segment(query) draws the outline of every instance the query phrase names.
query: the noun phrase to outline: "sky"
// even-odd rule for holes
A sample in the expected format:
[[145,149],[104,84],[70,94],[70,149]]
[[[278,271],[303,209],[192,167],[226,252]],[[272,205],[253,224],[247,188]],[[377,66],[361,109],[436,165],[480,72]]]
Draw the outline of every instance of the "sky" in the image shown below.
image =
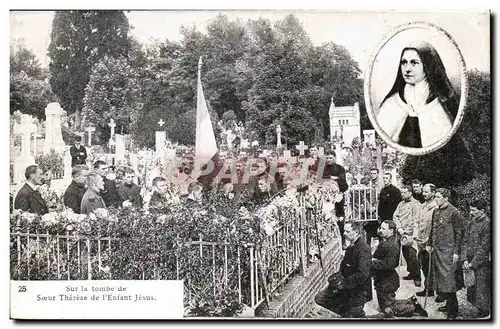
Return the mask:
[[[372,54],[382,38],[397,26],[412,21],[425,21],[438,25],[449,33],[456,41],[464,57],[467,69],[475,68],[484,71],[490,71],[490,35],[489,16],[485,11],[425,12],[415,12],[411,13],[397,12],[344,11],[308,10],[292,11],[288,10],[232,11],[191,11],[171,10],[167,11],[133,11],[126,13],[133,28],[132,35],[142,42],[148,42],[154,39],[179,41],[181,36],[179,31],[180,25],[193,26],[204,32],[208,22],[220,13],[226,14],[231,21],[239,18],[243,20],[265,18],[275,21],[282,19],[289,13],[295,13],[314,44],[319,45],[330,41],[345,46],[359,65],[360,69],[364,72]],[[23,38],[27,46],[32,49],[39,59],[43,66],[48,66],[49,60],[46,54],[50,39],[50,34],[53,15],[53,11],[10,11],[10,40]]]

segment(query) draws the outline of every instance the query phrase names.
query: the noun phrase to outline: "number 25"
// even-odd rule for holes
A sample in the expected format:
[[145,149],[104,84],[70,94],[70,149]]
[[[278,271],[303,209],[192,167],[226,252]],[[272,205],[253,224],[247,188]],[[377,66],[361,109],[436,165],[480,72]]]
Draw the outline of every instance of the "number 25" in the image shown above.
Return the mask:
[[27,288],[26,290],[26,286],[18,286],[19,290],[17,291],[22,292],[26,292]]

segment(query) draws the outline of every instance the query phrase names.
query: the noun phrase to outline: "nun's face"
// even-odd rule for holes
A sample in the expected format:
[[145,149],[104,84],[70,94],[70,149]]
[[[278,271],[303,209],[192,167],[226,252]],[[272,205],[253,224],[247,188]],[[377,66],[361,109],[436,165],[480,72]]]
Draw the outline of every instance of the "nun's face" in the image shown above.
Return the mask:
[[412,49],[409,49],[404,51],[400,64],[403,77],[406,83],[413,85],[422,81],[425,79],[425,73],[423,65],[418,52]]

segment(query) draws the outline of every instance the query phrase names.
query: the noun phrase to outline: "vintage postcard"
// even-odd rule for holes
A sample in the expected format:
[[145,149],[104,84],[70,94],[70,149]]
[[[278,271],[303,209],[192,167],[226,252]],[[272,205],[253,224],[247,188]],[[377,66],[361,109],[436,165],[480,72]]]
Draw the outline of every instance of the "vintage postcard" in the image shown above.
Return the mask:
[[12,11],[10,17],[10,318],[14,319],[249,319],[492,320],[491,191],[491,15],[488,10],[443,12],[284,10],[102,10]]

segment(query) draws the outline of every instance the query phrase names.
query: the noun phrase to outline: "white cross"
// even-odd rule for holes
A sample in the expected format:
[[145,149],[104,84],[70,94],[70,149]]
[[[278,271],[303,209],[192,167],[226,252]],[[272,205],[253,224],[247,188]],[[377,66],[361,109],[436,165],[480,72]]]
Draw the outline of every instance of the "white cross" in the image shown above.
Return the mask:
[[305,150],[309,149],[307,145],[304,145],[304,141],[300,141],[299,144],[300,145],[296,145],[296,149],[300,150],[299,151],[299,155],[301,156],[305,154]]
[[158,123],[160,126],[161,127],[166,123],[161,119],[158,121]]
[[357,181],[357,185],[361,185],[361,180],[364,176],[360,173],[358,171],[358,173],[355,177],[355,178]]
[[108,126],[112,128],[112,129],[116,127],[116,122],[115,124],[114,119],[110,119],[110,121],[108,125],[110,125]]

